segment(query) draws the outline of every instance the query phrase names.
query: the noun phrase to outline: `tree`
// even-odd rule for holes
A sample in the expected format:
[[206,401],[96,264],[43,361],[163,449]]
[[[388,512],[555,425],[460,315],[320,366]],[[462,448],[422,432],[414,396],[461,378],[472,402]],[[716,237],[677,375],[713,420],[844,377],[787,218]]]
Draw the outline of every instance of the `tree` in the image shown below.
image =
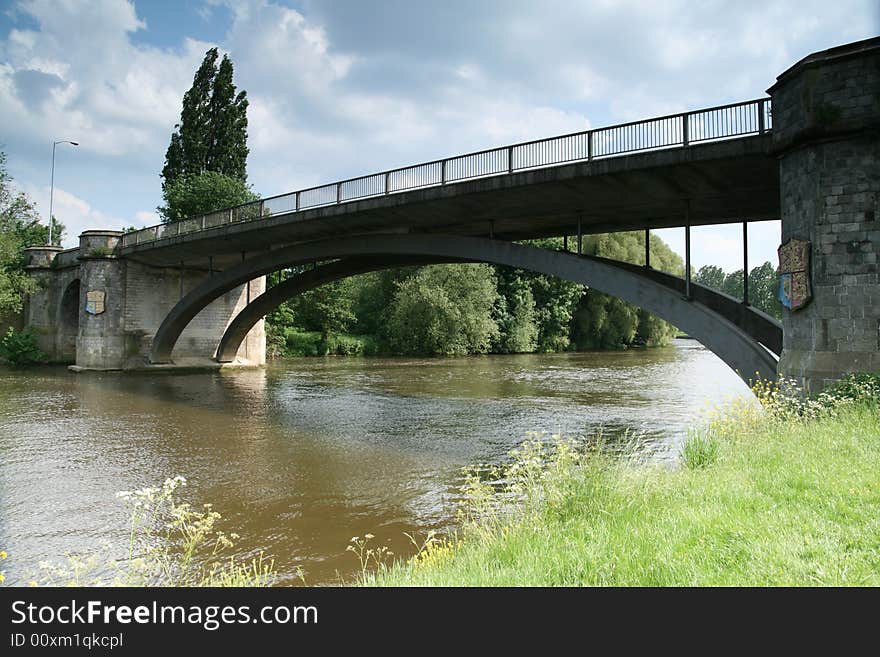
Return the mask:
[[[572,338],[578,349],[620,349],[635,344],[655,346],[666,344],[677,332],[675,327],[642,309],[593,289],[588,289],[580,299],[572,326]],[[584,243],[584,253],[635,264],[644,264],[645,256],[644,231],[634,231],[586,236]],[[652,235],[650,239],[651,267],[680,276],[684,270],[683,261],[659,237]]]
[[428,266],[399,284],[388,315],[388,336],[393,351],[404,354],[444,355],[463,355],[473,353],[486,353],[499,331],[492,315],[497,296],[496,280],[491,266],[483,264]]
[[736,299],[742,299],[743,287],[743,272],[742,268],[726,274],[723,282],[721,286],[720,291]]
[[693,277],[693,281],[699,284],[716,290],[720,290],[724,287],[725,273],[720,267],[713,265],[705,265],[698,270]]
[[[34,203],[25,193],[16,191],[13,185],[13,179],[6,169],[6,154],[0,150],[0,316],[21,311],[23,295],[33,290],[33,281],[24,272],[24,247],[47,244],[48,239],[48,226],[40,223],[40,219]],[[58,245],[63,238],[64,226],[53,217],[53,244]]]
[[353,310],[354,299],[352,293],[352,279],[343,279],[324,284],[300,295],[288,303],[293,315],[301,326],[309,330],[316,330],[320,332],[322,345],[326,348],[331,334],[345,331],[356,319]]
[[523,271],[505,267],[496,267],[498,294],[495,306],[494,315],[499,328],[499,333],[492,350],[498,353],[531,353],[537,348],[538,332],[536,305],[529,281]]
[[[245,90],[237,93],[233,80],[233,64],[226,54],[217,66],[218,48],[208,50],[202,63],[195,74],[192,86],[183,97],[181,117],[172,134],[161,176],[165,206],[157,209],[166,221],[184,216],[181,209],[174,205],[169,195],[178,189],[174,186],[182,180],[198,177],[207,172],[221,174],[229,179],[223,183],[228,190],[235,181],[240,184],[239,192],[247,189],[246,161],[249,150],[247,146],[247,96]],[[216,201],[199,207],[197,214],[207,213],[225,207]]]
[[[571,320],[578,301],[584,290],[584,286],[558,277],[543,275],[499,265],[495,267],[499,292],[505,297],[506,305],[505,312],[515,312],[518,316],[511,324],[512,317],[500,323],[506,331],[500,343],[501,351],[520,351],[526,344],[535,343],[529,351],[552,352],[561,351],[568,347]],[[562,249],[563,238],[546,238],[528,241],[528,245],[548,249]],[[508,337],[510,331],[519,332],[518,342],[525,338],[525,344],[515,345]],[[524,292],[525,286],[529,290],[534,306],[533,312],[528,309],[531,304]]]
[[179,220],[204,214],[258,200],[258,196],[249,189],[246,184],[235,178],[213,171],[206,171],[196,175],[180,177],[166,187],[164,194],[166,201],[166,207],[158,209],[165,219],[169,221]]
[[376,271],[354,277],[352,281],[354,296],[354,311],[357,318],[356,324],[360,333],[375,336],[381,342],[388,342],[387,327],[387,313],[392,304],[399,285],[419,272],[421,267],[409,266]]
[[782,305],[778,298],[779,281],[776,268],[768,261],[758,267],[753,268],[749,275],[749,300],[752,305],[778,320],[782,320]]

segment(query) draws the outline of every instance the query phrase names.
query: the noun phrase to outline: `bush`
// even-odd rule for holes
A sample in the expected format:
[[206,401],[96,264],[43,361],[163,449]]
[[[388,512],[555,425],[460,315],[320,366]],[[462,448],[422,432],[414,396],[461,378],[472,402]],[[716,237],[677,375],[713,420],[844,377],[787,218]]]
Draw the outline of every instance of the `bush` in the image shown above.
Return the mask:
[[795,380],[781,377],[775,382],[760,382],[753,386],[753,391],[766,411],[775,418],[787,420],[806,420],[835,415],[841,407],[860,404],[875,408],[880,404],[880,373],[869,373],[861,372],[847,375],[817,395],[808,395],[800,388]]
[[321,348],[321,338],[319,333],[315,332],[306,332],[295,329],[288,329],[285,333],[285,348],[284,355],[290,357],[323,355],[324,351]]
[[880,402],[880,373],[869,373],[861,372],[848,375],[825,391],[826,396],[832,398],[838,403],[852,402],[857,403],[864,403],[875,408]]
[[388,313],[387,328],[390,346],[395,352],[405,355],[462,355],[487,352],[492,342],[498,338],[499,330],[493,316],[497,291],[495,273],[489,265],[463,264],[424,267],[418,274],[399,283]]
[[10,327],[6,334],[0,341],[0,358],[13,366],[18,367],[47,361],[47,357],[37,346],[35,336],[27,330],[19,332]]
[[367,356],[376,355],[379,350],[377,341],[373,336],[365,335],[348,335],[343,334],[330,337],[327,344],[327,353],[330,354],[344,356]]

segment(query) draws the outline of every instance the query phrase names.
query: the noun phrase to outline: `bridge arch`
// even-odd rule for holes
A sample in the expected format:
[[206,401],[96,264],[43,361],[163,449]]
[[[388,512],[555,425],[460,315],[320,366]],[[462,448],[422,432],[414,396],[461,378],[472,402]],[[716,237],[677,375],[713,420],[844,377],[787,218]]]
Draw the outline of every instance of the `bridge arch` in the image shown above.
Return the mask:
[[[153,363],[169,363],[174,345],[189,322],[214,299],[251,279],[283,268],[314,261],[342,259],[339,263],[319,267],[312,275],[289,284],[287,292],[305,291],[330,280],[383,267],[383,258],[395,263],[407,259],[424,264],[431,262],[469,261],[506,265],[581,283],[634,304],[676,325],[711,350],[748,382],[757,378],[776,379],[776,341],[781,346],[781,328],[777,322],[755,311],[725,312],[733,300],[698,286],[692,286],[704,297],[688,299],[658,272],[647,273],[641,268],[611,261],[491,239],[444,235],[396,234],[365,236],[305,243],[261,253],[206,280],[181,299],[168,314],[154,337],[149,359]],[[269,290],[252,302],[248,315],[230,325],[218,351],[218,357],[225,357],[237,335],[251,319],[265,308],[270,310],[284,300],[282,291]]]

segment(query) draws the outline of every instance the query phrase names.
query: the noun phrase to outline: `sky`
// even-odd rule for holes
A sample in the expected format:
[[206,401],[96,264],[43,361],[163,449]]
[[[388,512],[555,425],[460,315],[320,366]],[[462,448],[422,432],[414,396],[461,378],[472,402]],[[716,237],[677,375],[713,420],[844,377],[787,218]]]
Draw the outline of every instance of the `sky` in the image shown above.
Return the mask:
[[[67,227],[65,246],[75,246],[82,230],[156,224],[161,200],[160,171],[183,98],[206,51],[214,45],[230,55],[235,67],[235,84],[249,95],[249,181],[256,193],[265,196],[475,150],[665,114],[762,97],[777,75],[808,53],[880,34],[879,0],[719,1],[535,0],[444,0],[440,2],[341,0],[0,0],[0,147],[7,155],[9,172],[47,217],[53,140],[74,140],[79,147],[62,144],[56,148],[54,213]],[[693,228],[692,260],[695,265],[716,264],[728,271],[741,268],[741,226]],[[750,226],[750,264],[776,260],[780,223],[764,222]],[[657,231],[676,251],[683,252],[683,229]]]

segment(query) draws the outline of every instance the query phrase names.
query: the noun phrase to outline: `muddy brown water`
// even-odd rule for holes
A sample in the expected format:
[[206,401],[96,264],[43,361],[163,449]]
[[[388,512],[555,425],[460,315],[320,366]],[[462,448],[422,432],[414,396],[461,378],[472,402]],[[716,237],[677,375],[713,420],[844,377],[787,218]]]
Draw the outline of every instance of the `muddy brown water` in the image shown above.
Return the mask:
[[644,457],[674,465],[688,429],[698,423],[708,407],[729,398],[750,396],[746,386],[719,359],[692,340],[676,340],[671,347],[610,352],[471,357],[452,359],[380,359],[338,358],[288,360],[257,371],[187,374],[72,374],[64,368],[0,369],[0,547],[10,554],[2,565],[10,584],[22,584],[39,575],[39,561],[62,561],[66,553],[93,553],[101,548],[125,554],[128,514],[114,493],[150,485],[179,474],[188,478],[183,497],[196,504],[211,502],[224,517],[223,528],[241,534],[235,549],[241,557],[262,554],[274,560],[284,583],[297,583],[296,570],[301,567],[309,584],[350,582],[359,564],[346,547],[351,537],[371,533],[401,557],[413,552],[405,535],[453,529],[462,467],[478,463],[498,463],[533,431],[585,437],[600,428],[606,436],[636,436]]

